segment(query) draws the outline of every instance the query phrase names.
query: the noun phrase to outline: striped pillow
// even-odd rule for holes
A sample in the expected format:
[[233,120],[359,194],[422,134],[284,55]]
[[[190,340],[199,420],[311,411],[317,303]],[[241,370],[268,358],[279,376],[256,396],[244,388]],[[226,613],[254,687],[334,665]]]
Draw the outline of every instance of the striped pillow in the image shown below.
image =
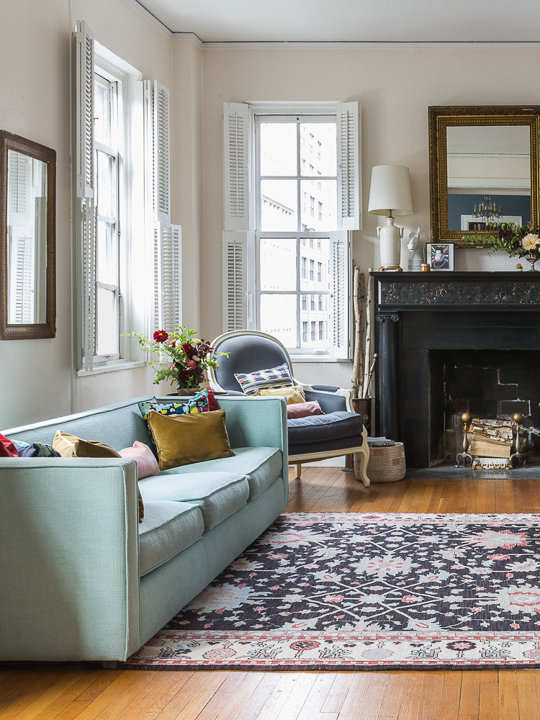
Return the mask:
[[250,373],[235,373],[235,377],[240,385],[243,392],[248,395],[258,395],[262,389],[288,387],[293,385],[292,380],[290,375],[287,363],[283,364],[274,368],[261,370]]

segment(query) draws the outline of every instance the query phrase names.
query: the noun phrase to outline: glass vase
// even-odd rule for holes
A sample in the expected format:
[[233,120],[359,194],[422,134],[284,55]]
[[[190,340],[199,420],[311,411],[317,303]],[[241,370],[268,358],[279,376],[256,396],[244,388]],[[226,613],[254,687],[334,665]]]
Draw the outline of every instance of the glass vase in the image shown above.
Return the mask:
[[538,271],[535,267],[535,265],[538,260],[536,254],[531,254],[524,256],[531,265],[530,272],[534,271]]

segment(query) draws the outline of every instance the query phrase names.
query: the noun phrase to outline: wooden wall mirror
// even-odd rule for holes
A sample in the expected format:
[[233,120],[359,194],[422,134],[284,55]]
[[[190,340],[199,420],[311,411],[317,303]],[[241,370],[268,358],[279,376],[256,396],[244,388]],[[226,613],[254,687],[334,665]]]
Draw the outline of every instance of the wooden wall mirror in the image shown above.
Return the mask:
[[5,131],[0,132],[0,340],[51,338],[56,335],[55,279],[55,206],[56,154],[54,150]]
[[431,236],[433,242],[454,242],[457,247],[479,247],[472,237],[476,235],[490,235],[488,222],[525,224],[531,220],[534,226],[539,226],[538,143],[540,124],[540,106],[497,106],[493,107],[429,107]]

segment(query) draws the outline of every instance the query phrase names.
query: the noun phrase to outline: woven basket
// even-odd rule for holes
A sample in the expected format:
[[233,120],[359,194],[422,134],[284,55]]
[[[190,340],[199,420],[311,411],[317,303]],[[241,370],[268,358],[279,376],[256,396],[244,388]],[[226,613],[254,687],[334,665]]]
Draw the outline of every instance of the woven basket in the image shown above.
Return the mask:
[[[387,447],[370,447],[370,455],[367,470],[367,475],[372,483],[395,482],[403,479],[406,471],[406,463],[403,443],[396,443],[396,445]],[[356,471],[357,456],[355,455],[354,462]]]

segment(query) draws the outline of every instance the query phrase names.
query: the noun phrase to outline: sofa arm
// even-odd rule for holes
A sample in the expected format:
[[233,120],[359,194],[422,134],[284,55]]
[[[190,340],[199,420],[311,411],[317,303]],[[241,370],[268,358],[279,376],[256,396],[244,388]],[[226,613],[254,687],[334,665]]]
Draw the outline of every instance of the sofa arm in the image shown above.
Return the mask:
[[10,661],[124,660],[139,647],[139,606],[138,527],[136,462],[124,459],[1,458],[0,463],[0,618],[0,659]]

